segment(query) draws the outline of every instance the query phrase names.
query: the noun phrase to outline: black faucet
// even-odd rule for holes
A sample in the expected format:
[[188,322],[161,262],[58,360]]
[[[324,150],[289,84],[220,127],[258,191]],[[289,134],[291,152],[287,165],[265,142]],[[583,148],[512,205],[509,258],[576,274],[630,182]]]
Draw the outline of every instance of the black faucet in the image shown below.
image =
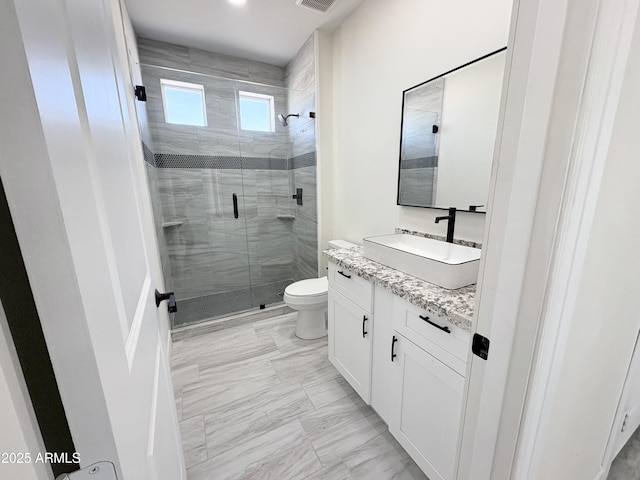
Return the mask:
[[451,207],[448,209],[449,215],[445,216],[440,216],[435,218],[435,222],[436,224],[443,220],[447,220],[448,222],[447,234],[446,238],[446,242],[453,243],[454,233],[456,214],[456,207]]

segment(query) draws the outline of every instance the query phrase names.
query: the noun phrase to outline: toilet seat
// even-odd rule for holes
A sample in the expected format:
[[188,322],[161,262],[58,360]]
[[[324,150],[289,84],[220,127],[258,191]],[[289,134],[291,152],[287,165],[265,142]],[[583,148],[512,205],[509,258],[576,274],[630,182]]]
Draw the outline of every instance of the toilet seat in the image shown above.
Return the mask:
[[328,290],[328,281],[326,275],[325,277],[314,279],[307,279],[293,283],[286,287],[285,292],[288,296],[297,297],[313,297],[327,294]]
[[286,287],[283,299],[286,303],[293,307],[301,308],[319,305],[326,305],[328,297],[328,281],[326,277],[315,279],[309,279],[296,282]]

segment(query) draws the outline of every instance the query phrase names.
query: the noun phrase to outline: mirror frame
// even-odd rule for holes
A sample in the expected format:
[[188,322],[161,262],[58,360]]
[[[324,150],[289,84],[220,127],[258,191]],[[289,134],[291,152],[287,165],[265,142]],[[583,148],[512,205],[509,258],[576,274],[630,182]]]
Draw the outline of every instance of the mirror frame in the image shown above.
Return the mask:
[[[405,101],[406,93],[409,91],[433,81],[437,80],[445,76],[492,56],[507,50],[507,46],[505,46],[450,70],[413,86],[403,90],[402,95],[401,120],[400,127],[400,145],[398,169],[397,194],[396,201],[396,205],[404,207],[425,208],[440,210],[448,210],[449,207],[443,207],[414,205],[400,204],[400,182],[402,155],[402,136],[404,119]],[[476,211],[461,209],[455,209],[457,211],[486,214],[486,211]]]

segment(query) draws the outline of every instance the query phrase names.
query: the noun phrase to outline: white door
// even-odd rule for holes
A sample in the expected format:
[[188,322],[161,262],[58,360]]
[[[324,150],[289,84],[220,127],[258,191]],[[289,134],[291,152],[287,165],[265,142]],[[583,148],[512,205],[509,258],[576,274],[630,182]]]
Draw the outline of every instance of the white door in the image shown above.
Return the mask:
[[[14,2],[14,7],[24,52],[15,43],[16,77],[25,70],[27,91],[32,96],[15,107],[14,136],[2,138],[14,149],[15,158],[1,158],[0,173],[7,187],[7,194],[72,434],[83,467],[100,460],[113,462],[121,480],[174,480],[186,477],[167,357],[166,315],[160,316],[154,300],[154,288],[162,288],[155,242],[153,237],[138,133],[130,127],[136,123],[124,46],[122,20],[118,0],[47,0],[40,2]],[[37,120],[18,129],[22,116]],[[11,78],[3,77],[2,88],[11,88]],[[20,64],[23,53],[26,61],[23,70]],[[3,115],[3,127],[10,124]]]

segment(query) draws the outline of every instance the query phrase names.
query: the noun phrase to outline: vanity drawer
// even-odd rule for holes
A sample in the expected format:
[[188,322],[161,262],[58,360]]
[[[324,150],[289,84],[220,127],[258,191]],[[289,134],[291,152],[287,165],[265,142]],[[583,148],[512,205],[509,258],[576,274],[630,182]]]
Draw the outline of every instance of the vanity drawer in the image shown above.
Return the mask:
[[470,333],[452,324],[448,321],[399,297],[394,296],[394,329],[411,341],[440,360],[461,375],[466,375],[466,365],[470,340]]
[[373,290],[373,283],[359,277],[351,271],[338,266],[335,263],[329,262],[329,287],[337,291],[357,305],[369,312],[372,312]]

